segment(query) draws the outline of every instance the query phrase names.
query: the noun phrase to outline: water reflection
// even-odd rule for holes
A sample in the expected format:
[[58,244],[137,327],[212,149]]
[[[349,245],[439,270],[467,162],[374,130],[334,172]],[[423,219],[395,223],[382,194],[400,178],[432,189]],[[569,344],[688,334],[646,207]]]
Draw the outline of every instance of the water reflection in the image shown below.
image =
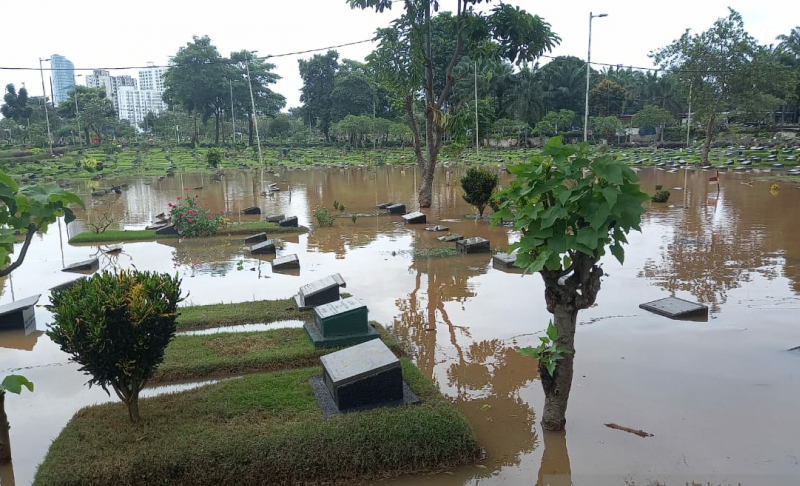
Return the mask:
[[565,431],[543,431],[542,436],[543,436],[544,448],[536,482],[536,486],[572,486],[572,475]]

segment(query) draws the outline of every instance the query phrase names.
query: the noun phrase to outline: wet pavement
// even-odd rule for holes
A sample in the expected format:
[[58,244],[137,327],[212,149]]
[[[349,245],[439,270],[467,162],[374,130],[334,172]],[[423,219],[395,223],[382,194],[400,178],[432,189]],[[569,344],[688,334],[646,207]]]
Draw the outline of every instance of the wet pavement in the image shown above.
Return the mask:
[[[800,407],[800,354],[786,351],[800,345],[800,188],[800,182],[781,182],[776,194],[752,173],[722,173],[721,192],[707,182],[713,173],[698,170],[673,173],[647,167],[639,172],[646,193],[659,184],[673,191],[669,204],[648,204],[641,234],[631,234],[624,267],[611,258],[604,259],[605,278],[595,306],[579,314],[575,376],[566,434],[543,433],[537,421],[544,399],[533,361],[520,357],[513,349],[535,344],[548,323],[541,278],[493,270],[490,254],[415,259],[414,250],[453,247],[435,239],[445,233],[424,232],[424,225],[401,226],[397,216],[346,218],[311,234],[281,236],[284,254],[297,253],[303,268],[294,274],[271,273],[270,257],[250,257],[241,238],[127,243],[119,256],[100,255],[101,266],[180,273],[189,305],[290,297],[299,286],[338,271],[348,283],[346,291],[368,303],[371,318],[387,326],[410,347],[421,370],[452,398],[474,426],[487,457],[478,465],[434,475],[411,476],[384,482],[393,485],[419,484],[658,485],[710,484],[783,485],[800,483],[800,422],[793,416]],[[40,304],[48,303],[47,289],[76,277],[60,271],[63,266],[98,254],[98,246],[69,246],[66,239],[96,222],[105,209],[125,228],[141,229],[177,197],[195,194],[214,211],[225,211],[234,220],[254,220],[237,214],[242,208],[258,204],[264,214],[298,215],[300,225],[313,225],[311,210],[320,204],[332,211],[334,199],[346,206],[345,213],[377,213],[376,204],[395,201],[415,210],[417,175],[414,168],[382,167],[343,169],[285,170],[278,173],[230,172],[217,184],[206,176],[179,174],[172,178],[119,180],[131,184],[120,196],[88,197],[90,187],[76,186],[91,207],[69,226],[53,225],[48,234],[37,236],[22,267],[0,282],[0,305],[41,292]],[[53,438],[80,407],[111,400],[101,389],[82,386],[86,380],[44,334],[0,333],[0,374],[22,373],[36,384],[36,393],[7,396],[16,484],[28,485]],[[458,234],[489,238],[492,248],[504,251],[518,235],[476,219],[455,185],[445,186],[445,168],[440,168],[433,207],[425,210],[429,225],[442,223]],[[638,304],[672,295],[710,306],[708,322],[670,320],[638,308]],[[655,434],[647,439],[603,426],[611,422]],[[45,308],[36,307],[37,329],[44,332],[51,317]],[[274,181],[282,191],[262,197],[262,188]],[[466,168],[452,167],[453,182]],[[7,486],[9,470],[4,468],[2,485]]]

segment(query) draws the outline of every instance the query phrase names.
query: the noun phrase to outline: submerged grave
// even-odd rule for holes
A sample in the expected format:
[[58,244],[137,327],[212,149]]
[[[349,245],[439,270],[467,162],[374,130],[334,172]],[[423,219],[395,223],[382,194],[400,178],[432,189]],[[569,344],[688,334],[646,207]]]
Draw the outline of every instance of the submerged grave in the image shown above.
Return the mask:
[[708,307],[697,303],[674,297],[669,297],[638,305],[640,308],[661,315],[674,319],[690,318],[695,317],[708,317]]
[[34,307],[40,297],[40,293],[36,295],[7,304],[0,306],[0,330],[11,329],[23,329],[26,335],[36,330],[35,321],[35,314]]

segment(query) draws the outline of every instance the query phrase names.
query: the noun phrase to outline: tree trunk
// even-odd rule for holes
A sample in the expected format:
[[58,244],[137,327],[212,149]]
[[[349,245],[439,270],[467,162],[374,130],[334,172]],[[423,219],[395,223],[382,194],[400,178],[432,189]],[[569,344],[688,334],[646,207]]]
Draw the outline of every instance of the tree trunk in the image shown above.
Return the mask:
[[139,415],[138,402],[138,394],[132,394],[127,403],[129,413],[129,417],[132,423],[138,423],[140,419]]
[[577,311],[565,305],[556,305],[554,312],[554,325],[559,332],[558,346],[567,349],[572,352],[563,355],[563,359],[558,362],[553,377],[550,376],[542,363],[539,364],[539,370],[545,395],[545,404],[542,416],[542,425],[545,430],[554,431],[563,430],[566,423],[566,414],[573,375],[574,353],[574,336],[576,327]]
[[4,464],[11,461],[10,435],[9,433],[10,425],[8,422],[8,418],[5,411],[5,400],[6,392],[0,392],[0,464]]
[[249,134],[248,132],[249,147],[252,147],[254,143],[253,121],[252,117],[252,113],[248,112],[248,117],[249,125],[248,123]]
[[716,117],[716,113],[712,112],[707,125],[705,139],[702,151],[701,161],[703,166],[709,165],[708,156],[710,151],[710,147],[713,137],[713,128],[715,121]]
[[192,139],[192,148],[195,148],[197,143],[199,139],[198,136],[197,115],[196,110],[193,110],[193,119],[194,131]]
[[220,130],[220,115],[218,110],[215,110],[215,146],[219,146]]

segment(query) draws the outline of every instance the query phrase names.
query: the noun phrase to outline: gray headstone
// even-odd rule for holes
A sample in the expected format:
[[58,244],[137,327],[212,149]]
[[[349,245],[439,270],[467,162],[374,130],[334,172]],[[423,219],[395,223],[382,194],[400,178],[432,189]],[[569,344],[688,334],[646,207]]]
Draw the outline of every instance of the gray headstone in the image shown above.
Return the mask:
[[290,255],[282,256],[277,258],[272,261],[272,270],[295,269],[300,268],[300,264],[298,256],[295,253]]
[[448,227],[441,225],[437,225],[430,227],[426,227],[425,230],[428,231],[436,232],[449,231],[449,227]]
[[337,283],[340,287],[344,288],[346,287],[346,283],[340,273],[337,273],[330,276],[337,282]]
[[507,269],[511,267],[515,268],[514,264],[516,260],[516,254],[498,253],[494,255],[492,260],[494,268]]
[[254,215],[261,214],[261,210],[260,207],[256,206],[252,206],[246,208],[242,210],[242,213],[246,215]]
[[298,227],[298,219],[295,215],[291,217],[285,218],[277,223],[282,227]]
[[380,210],[386,209],[394,204],[395,203],[387,202],[385,203],[383,203],[376,206],[377,209],[382,209]]
[[423,213],[418,211],[416,212],[409,213],[402,216],[406,224],[422,224],[426,223],[426,215]]
[[265,241],[255,245],[250,248],[250,253],[254,255],[267,254],[275,254],[276,250],[274,241],[270,240]]
[[403,394],[402,368],[399,360],[381,340],[376,339],[320,357],[323,367],[323,380],[334,402],[340,410],[344,410],[402,400]]
[[244,239],[244,243],[247,244],[253,244],[263,242],[268,240],[267,234],[262,232],[254,235],[249,236],[245,238]]
[[456,248],[462,253],[473,253],[490,252],[490,241],[481,237],[472,237],[472,238],[456,241]]
[[403,204],[394,204],[387,207],[388,214],[393,215],[402,215],[406,213],[406,206]]
[[697,303],[674,297],[669,297],[638,305],[645,310],[674,319],[690,317],[707,317],[708,313],[708,307]]
[[339,300],[340,296],[339,290],[340,284],[333,276],[328,276],[321,279],[302,286],[301,286],[297,295],[294,296],[299,309],[304,310]]
[[172,225],[166,225],[156,230],[156,235],[177,235],[178,233],[177,229]]
[[66,266],[62,271],[67,272],[78,272],[91,271],[96,270],[99,266],[99,262],[98,258],[93,258],[91,259],[71,264]]
[[465,238],[461,235],[456,233],[446,235],[438,237],[437,236],[437,240],[441,242],[453,242],[458,241],[463,239]]
[[269,222],[274,223],[278,223],[282,220],[286,218],[284,214],[279,214],[277,215],[270,215],[266,217],[266,221]]
[[0,329],[24,329],[26,333],[35,328],[35,315],[34,306],[40,298],[40,293],[33,296],[0,306]]

